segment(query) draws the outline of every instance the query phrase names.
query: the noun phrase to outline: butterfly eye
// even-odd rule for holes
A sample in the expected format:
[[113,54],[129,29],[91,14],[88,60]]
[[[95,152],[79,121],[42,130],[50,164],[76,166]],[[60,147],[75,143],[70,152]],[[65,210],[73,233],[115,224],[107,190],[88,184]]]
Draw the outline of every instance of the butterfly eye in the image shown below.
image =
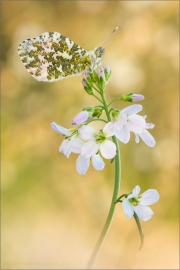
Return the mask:
[[101,58],[104,54],[105,53],[105,49],[101,47],[99,47],[95,50],[95,54],[97,58]]

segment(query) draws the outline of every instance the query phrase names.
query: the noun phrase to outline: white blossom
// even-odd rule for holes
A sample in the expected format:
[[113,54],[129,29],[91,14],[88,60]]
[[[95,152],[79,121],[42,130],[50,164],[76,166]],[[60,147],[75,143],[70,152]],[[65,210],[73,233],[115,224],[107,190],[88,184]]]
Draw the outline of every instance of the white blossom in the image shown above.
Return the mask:
[[82,139],[87,140],[89,141],[85,143],[81,149],[81,155],[82,155],[87,158],[92,156],[96,154],[99,150],[104,158],[109,159],[113,158],[116,154],[116,145],[111,141],[106,138],[108,138],[114,135],[114,132],[112,128],[112,123],[107,123],[104,128],[98,133],[91,127],[87,126],[83,126],[78,129],[79,134]]
[[[53,130],[61,134],[66,135],[66,137],[63,141],[59,148],[59,152],[65,153],[63,154],[68,158],[70,155],[72,151],[74,143],[75,144],[79,144],[77,143],[81,140],[80,139],[76,137],[78,137],[78,133],[74,131],[76,130],[74,129],[67,129],[59,125],[58,125],[54,122],[50,124]],[[74,136],[73,134],[74,132]]]
[[138,134],[142,132],[146,125],[145,119],[143,117],[136,114],[137,113],[142,110],[142,106],[140,105],[136,105],[136,104],[127,107],[119,112],[112,123],[113,123],[114,133],[115,135],[121,142],[126,143],[130,140],[130,131],[131,131]]
[[[103,170],[105,165],[104,161],[103,160],[100,156],[99,154],[95,155],[92,156],[87,158],[83,156],[80,154],[77,159],[76,162],[76,169],[80,175],[81,174],[84,175],[87,171],[90,165],[90,161],[92,161],[92,163],[93,167],[97,170]],[[80,140],[76,142],[75,142],[73,146],[72,151],[74,153],[81,153],[81,149],[84,144],[85,143]]]
[[145,128],[140,132],[142,133],[136,134],[138,133],[134,133],[135,135],[135,139],[136,143],[139,143],[139,138],[140,136],[142,140],[150,147],[154,147],[156,143],[156,142],[154,138],[147,130],[147,129],[151,129],[154,128],[155,125],[151,123],[146,123],[146,124]]
[[150,189],[139,195],[140,191],[140,187],[138,186],[136,186],[133,190],[131,194],[127,196],[127,198],[123,200],[122,205],[122,207],[127,217],[130,218],[134,215],[134,211],[136,213],[139,218],[145,221],[149,220],[152,217],[153,213],[153,212],[150,207],[146,206],[148,205],[151,205],[155,203],[159,200],[159,195],[156,189]]

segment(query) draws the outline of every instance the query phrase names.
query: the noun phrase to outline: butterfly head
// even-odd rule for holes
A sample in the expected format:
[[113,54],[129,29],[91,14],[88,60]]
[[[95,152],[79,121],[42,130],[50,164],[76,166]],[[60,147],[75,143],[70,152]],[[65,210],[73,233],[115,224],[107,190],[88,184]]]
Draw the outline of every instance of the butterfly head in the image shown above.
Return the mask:
[[105,49],[101,47],[98,47],[97,49],[96,47],[94,51],[96,58],[102,58],[103,54],[104,56],[105,50]]

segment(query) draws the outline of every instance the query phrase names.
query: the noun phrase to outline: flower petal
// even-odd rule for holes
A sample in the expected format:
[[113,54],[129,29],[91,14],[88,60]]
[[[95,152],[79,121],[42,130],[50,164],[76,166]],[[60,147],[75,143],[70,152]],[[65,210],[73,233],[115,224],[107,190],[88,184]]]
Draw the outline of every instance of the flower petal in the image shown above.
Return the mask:
[[140,192],[140,187],[138,185],[131,191],[133,192],[129,195],[128,195],[127,199],[128,199],[132,198],[137,197]]
[[94,135],[98,133],[92,128],[93,127],[83,125],[83,126],[78,129],[79,135],[80,135],[82,139],[87,140],[94,139]]
[[114,135],[114,123],[112,122],[110,122],[106,124],[103,129],[103,133],[107,134],[106,135],[106,137],[110,137]]
[[97,155],[93,155],[92,157],[92,161],[93,167],[97,170],[103,170],[105,165],[104,161],[103,160],[98,153]]
[[116,154],[116,145],[114,144],[115,143],[109,140],[106,140],[100,144],[100,149],[101,153],[104,158],[109,159],[113,158]]
[[76,169],[80,175],[81,174],[84,175],[87,171],[88,167],[89,169],[90,162],[90,158],[85,158],[84,156],[80,155],[79,155],[76,161]]
[[155,139],[153,137],[148,131],[144,129],[142,133],[139,134],[142,140],[150,147],[154,147],[156,143]]
[[158,190],[152,189],[150,189],[141,194],[140,203],[142,205],[151,205],[155,203],[159,200],[159,195],[157,191]]
[[142,110],[142,105],[136,104],[132,105],[131,105],[125,108],[121,111],[121,114],[126,114],[131,115],[137,113]]
[[138,143],[139,143],[139,134],[135,133],[134,132],[135,136],[135,142]]
[[122,206],[123,210],[125,213],[127,217],[127,218],[131,218],[133,216],[134,212],[132,204],[126,199],[124,201],[123,199]]
[[67,158],[69,157],[72,150],[73,142],[72,138],[70,139],[64,139],[61,145],[60,144],[59,152],[65,153],[64,154]]
[[139,204],[138,206],[133,206],[133,208],[138,217],[143,220],[146,221],[150,219],[152,217],[153,213],[152,209],[150,207]]
[[84,144],[84,142],[77,138],[74,142],[72,148],[72,152],[75,153],[81,153],[81,149]]
[[146,123],[146,127],[144,128],[148,129],[152,129],[156,126],[154,124],[150,123]]
[[122,129],[125,124],[126,126],[127,120],[127,115],[125,114],[120,115],[122,114],[120,114],[117,119],[118,120],[114,122],[114,125],[115,129],[120,130]]
[[72,132],[71,132],[69,128],[69,130],[59,125],[58,125],[54,122],[53,122],[50,124],[52,129],[57,132],[61,134],[63,134],[67,136],[70,136]]
[[81,155],[82,155],[87,158],[92,156],[97,153],[98,149],[99,151],[100,143],[96,143],[95,141],[90,141],[86,143],[82,146],[81,151]]
[[80,113],[76,115],[74,119],[72,121],[73,126],[74,125],[78,125],[85,122],[88,118],[89,117],[89,113],[86,111],[81,111]]
[[115,135],[121,142],[126,143],[130,140],[130,133],[129,129],[125,126],[120,130],[116,129],[114,129],[115,133]]
[[130,115],[128,118],[129,121],[127,122],[127,126],[129,129],[131,131],[139,134],[139,132],[140,134],[145,127],[146,125],[145,119],[141,116],[137,115],[133,114],[135,115]]

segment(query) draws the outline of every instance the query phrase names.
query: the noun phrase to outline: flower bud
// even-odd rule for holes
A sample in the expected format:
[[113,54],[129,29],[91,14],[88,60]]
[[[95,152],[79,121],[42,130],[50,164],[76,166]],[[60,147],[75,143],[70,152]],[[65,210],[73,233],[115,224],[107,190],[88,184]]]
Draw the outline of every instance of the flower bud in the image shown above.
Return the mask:
[[105,74],[106,81],[108,81],[110,77],[112,72],[109,66],[106,66],[104,70],[104,74]]
[[106,82],[105,74],[104,73],[104,69],[102,68],[98,68],[98,72],[99,82],[98,84],[99,88],[104,89]]
[[139,94],[133,94],[132,97],[133,101],[140,101],[144,99],[144,96]]
[[81,112],[75,116],[73,120],[72,121],[72,125],[78,125],[83,123],[86,122],[89,117],[89,113],[87,111],[83,111]]
[[119,117],[120,111],[121,110],[115,109],[114,108],[111,112],[112,117],[115,119],[117,119]]
[[83,109],[83,111],[82,111],[78,114],[76,115],[72,121],[72,125],[78,125],[88,121],[91,117],[92,119],[92,115],[94,111],[94,108],[90,107]]
[[121,96],[121,100],[129,102],[138,101],[140,101],[144,99],[144,96],[139,94],[128,93],[130,94],[125,94]]
[[94,91],[92,87],[91,88],[91,84],[90,86],[87,80],[83,78],[82,82],[84,89],[89,95],[93,95],[94,93]]
[[99,118],[101,116],[103,109],[102,107],[96,107],[95,106],[94,111],[92,115],[92,117],[96,117]]

